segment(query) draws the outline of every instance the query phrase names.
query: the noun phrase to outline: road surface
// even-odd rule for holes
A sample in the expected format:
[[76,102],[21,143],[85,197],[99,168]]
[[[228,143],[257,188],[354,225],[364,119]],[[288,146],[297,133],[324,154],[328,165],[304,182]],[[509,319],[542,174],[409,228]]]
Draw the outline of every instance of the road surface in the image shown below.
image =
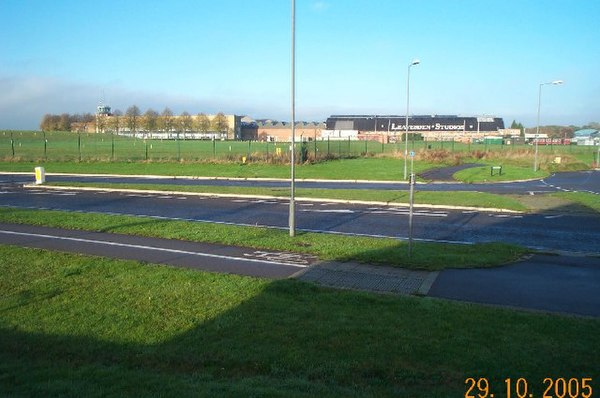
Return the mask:
[[[47,190],[42,188],[24,189],[0,176],[0,206],[131,215],[194,221],[202,221],[286,229],[288,224],[288,200],[265,200],[233,198],[200,197],[189,195],[146,194]],[[414,236],[416,240],[444,242],[466,243],[502,241],[540,249],[596,253],[600,252],[597,240],[600,229],[600,216],[593,214],[578,214],[562,212],[560,208],[537,214],[508,214],[479,211],[424,209],[419,208],[414,214]],[[383,236],[404,239],[408,239],[408,211],[406,207],[396,206],[372,206],[368,205],[298,202],[296,223],[298,230],[373,236]]]

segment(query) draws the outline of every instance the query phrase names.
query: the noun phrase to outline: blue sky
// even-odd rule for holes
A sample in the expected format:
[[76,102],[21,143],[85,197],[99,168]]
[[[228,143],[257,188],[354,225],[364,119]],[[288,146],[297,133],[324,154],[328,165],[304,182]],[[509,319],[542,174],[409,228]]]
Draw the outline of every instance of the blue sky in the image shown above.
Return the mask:
[[[405,114],[407,66],[414,57],[422,62],[411,69],[410,114],[498,115],[508,124],[514,119],[528,126],[535,125],[539,83],[562,78],[564,85],[543,87],[541,124],[583,124],[600,119],[600,0],[445,0],[296,0],[297,119],[322,121],[331,114]],[[175,112],[247,114],[256,118],[290,119],[290,0],[174,0],[170,1],[0,0],[0,128],[19,129],[37,128],[43,113],[74,113],[93,112],[102,95],[108,104],[123,111],[132,104],[161,111],[167,105]]]

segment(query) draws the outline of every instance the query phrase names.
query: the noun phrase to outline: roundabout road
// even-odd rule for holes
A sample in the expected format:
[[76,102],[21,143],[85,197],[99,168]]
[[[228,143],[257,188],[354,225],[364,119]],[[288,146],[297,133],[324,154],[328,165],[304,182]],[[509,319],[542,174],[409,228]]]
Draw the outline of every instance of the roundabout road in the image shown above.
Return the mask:
[[[600,195],[600,171],[588,171],[557,173],[541,180],[509,182],[466,184],[462,183],[423,183],[417,185],[417,190],[424,191],[467,191],[486,192],[500,194],[527,194],[548,193],[560,191],[576,191],[592,193]],[[288,180],[265,179],[243,179],[175,177],[109,176],[101,176],[57,174],[47,174],[47,182],[121,183],[138,184],[166,184],[175,186],[191,186],[195,185],[286,188],[289,184]],[[297,188],[349,189],[408,190],[408,184],[404,182],[365,182],[314,180],[297,180]],[[16,183],[30,183],[34,180],[32,173],[14,174],[0,174],[0,181]]]
[[[70,211],[131,215],[158,218],[269,227],[287,229],[289,204],[287,200],[275,199],[232,198],[186,195],[171,195],[164,193],[93,192],[87,191],[35,188],[25,189],[1,176],[0,181],[0,206],[35,209],[52,209]],[[597,239],[600,228],[600,216],[593,213],[580,214],[564,211],[558,208],[543,213],[523,214],[489,212],[476,210],[454,210],[427,208],[418,208],[414,214],[414,236],[416,240],[454,243],[505,242],[538,249],[593,253],[599,253]],[[345,204],[326,202],[315,203],[298,201],[296,223],[299,230],[353,235],[382,236],[403,239],[408,239],[408,210],[406,206],[378,206],[363,204]]]

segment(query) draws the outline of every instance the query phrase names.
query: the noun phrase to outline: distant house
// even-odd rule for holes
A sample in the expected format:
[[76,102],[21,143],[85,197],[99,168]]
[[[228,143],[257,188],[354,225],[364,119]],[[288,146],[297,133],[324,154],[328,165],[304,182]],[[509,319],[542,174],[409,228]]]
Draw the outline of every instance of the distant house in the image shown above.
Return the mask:
[[[255,140],[271,142],[291,142],[291,124],[288,122],[282,122],[269,119],[260,119],[256,120],[246,119],[242,124],[242,133],[241,135],[243,140]],[[325,128],[325,123],[315,122],[304,122],[300,121],[295,123],[295,141],[311,141],[321,138],[321,131]]]
[[574,132],[574,137],[572,141],[578,145],[600,145],[600,131],[595,129],[583,129]]

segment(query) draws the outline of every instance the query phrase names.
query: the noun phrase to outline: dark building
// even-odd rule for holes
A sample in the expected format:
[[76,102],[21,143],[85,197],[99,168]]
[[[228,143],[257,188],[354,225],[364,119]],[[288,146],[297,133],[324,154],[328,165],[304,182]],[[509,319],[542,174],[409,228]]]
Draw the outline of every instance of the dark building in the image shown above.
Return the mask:
[[[453,115],[415,115],[408,118],[409,131],[414,132],[496,132],[504,128],[504,123],[502,118],[492,117],[464,117]],[[326,128],[329,130],[356,130],[360,132],[382,132],[389,131],[393,133],[405,131],[405,116],[389,115],[331,115],[326,122]]]

